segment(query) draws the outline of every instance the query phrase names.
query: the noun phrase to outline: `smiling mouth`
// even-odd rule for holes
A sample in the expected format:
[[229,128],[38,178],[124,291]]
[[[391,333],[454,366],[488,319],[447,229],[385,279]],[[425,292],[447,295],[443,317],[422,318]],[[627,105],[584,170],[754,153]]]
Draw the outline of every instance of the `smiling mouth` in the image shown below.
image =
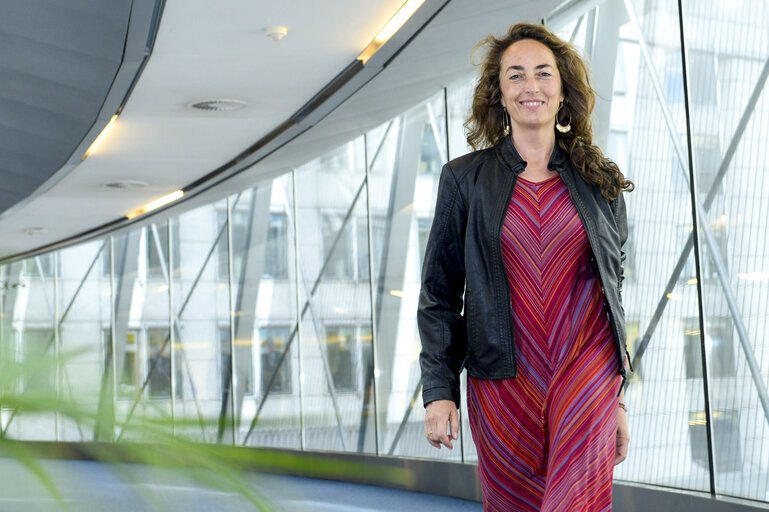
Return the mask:
[[544,101],[536,101],[532,100],[530,101],[524,101],[520,102],[521,105],[525,107],[537,107],[544,104]]

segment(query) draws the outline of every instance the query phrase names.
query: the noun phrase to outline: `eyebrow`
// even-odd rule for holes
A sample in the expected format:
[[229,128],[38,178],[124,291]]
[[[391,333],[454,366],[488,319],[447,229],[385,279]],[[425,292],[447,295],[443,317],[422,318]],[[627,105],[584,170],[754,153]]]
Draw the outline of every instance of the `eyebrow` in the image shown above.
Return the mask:
[[[524,70],[524,66],[517,65],[513,65],[508,67],[505,71],[506,72],[512,69],[515,70],[522,71]],[[549,64],[542,64],[535,66],[535,70],[539,70],[545,68],[550,68],[554,67]]]

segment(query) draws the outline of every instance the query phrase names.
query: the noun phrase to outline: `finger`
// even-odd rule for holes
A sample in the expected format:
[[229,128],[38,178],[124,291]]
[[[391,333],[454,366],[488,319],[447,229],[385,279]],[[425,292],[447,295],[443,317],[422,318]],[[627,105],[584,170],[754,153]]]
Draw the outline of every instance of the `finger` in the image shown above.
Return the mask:
[[439,442],[445,446],[450,449],[454,449],[449,434],[444,432],[444,433],[439,436]]
[[618,437],[616,442],[615,451],[615,460],[614,464],[616,465],[626,460],[628,452],[629,440],[625,438]]
[[437,427],[434,433],[438,442],[450,449],[454,448],[453,447],[451,440],[447,432],[448,426],[448,418],[444,418],[443,420],[437,422]]
[[449,420],[449,426],[451,433],[451,438],[456,440],[458,437],[459,427],[458,412],[455,407],[450,413]]
[[438,442],[432,439],[430,435],[429,437],[428,435],[427,440],[429,443],[429,444],[438,449],[440,449],[441,448],[441,444]]
[[427,441],[435,448],[440,449],[441,445],[437,438],[437,433],[439,432],[436,421],[432,419],[433,415],[428,413],[425,418],[425,433]]

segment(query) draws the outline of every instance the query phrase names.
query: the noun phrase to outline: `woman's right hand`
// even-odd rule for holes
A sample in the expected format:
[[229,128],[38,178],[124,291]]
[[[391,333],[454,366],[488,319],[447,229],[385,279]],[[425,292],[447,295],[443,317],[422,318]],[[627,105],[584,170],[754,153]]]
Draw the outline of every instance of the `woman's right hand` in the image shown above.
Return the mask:
[[453,400],[438,400],[429,403],[426,407],[425,416],[425,433],[428,441],[433,446],[440,449],[443,444],[449,449],[453,448],[451,440],[457,440],[459,428],[458,421],[458,412]]

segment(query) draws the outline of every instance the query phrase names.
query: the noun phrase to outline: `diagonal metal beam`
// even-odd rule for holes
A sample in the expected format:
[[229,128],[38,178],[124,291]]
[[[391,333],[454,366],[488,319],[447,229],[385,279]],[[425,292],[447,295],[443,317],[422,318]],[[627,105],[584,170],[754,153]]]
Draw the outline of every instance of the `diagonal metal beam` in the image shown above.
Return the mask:
[[579,17],[571,34],[569,41],[570,44],[573,44],[580,28],[585,18],[584,14]]
[[[437,120],[432,108],[432,106],[429,102],[426,103],[426,107],[433,137],[435,143],[438,150],[441,162],[448,162],[448,156],[443,143],[446,141],[441,141],[439,136],[439,132]],[[448,111],[445,111],[445,116],[448,116]]]
[[376,150],[372,156],[371,160],[367,164],[369,169],[373,168],[373,167],[379,156],[382,150],[387,139],[388,135],[394,124],[396,120],[391,120],[386,127],[383,135],[378,145]]
[[[336,421],[338,431],[343,451],[347,451],[347,445],[342,416],[338,401],[327,354],[320,337],[321,332],[325,334],[325,329],[321,324],[311,298],[310,298],[307,303],[316,334],[316,338],[328,393],[331,399]],[[305,274],[300,268],[300,273],[302,277],[302,284],[307,292],[309,289]],[[340,235],[346,227],[348,219],[346,219],[339,232]],[[332,252],[329,252],[328,258],[331,258]]]
[[583,16],[587,16],[587,20],[585,44],[585,52],[590,58],[592,62],[595,62],[593,58],[594,56],[595,39],[596,13],[596,8],[593,8]]
[[400,423],[392,442],[389,450],[388,451],[388,455],[393,455],[402,435],[411,413],[415,405],[420,392],[422,388],[422,378],[420,377],[413,392],[407,408]]
[[[766,420],[769,422],[769,397],[745,327],[720,254],[711,231],[705,222],[699,225],[702,231],[730,312],[735,324],[740,342],[762,405]],[[705,219],[734,155],[769,75],[769,60],[767,60],[751,95],[722,162],[703,205],[695,197],[693,214],[701,219]],[[685,170],[688,166],[676,129],[669,111],[638,19],[631,0],[624,0],[628,14],[637,32],[638,40],[642,55],[646,64],[676,152],[687,182],[689,177]],[[638,348],[634,363],[638,364],[650,341],[654,330],[668,302],[667,294],[671,292],[693,247],[694,234],[691,234],[686,244],[653,317]]]

